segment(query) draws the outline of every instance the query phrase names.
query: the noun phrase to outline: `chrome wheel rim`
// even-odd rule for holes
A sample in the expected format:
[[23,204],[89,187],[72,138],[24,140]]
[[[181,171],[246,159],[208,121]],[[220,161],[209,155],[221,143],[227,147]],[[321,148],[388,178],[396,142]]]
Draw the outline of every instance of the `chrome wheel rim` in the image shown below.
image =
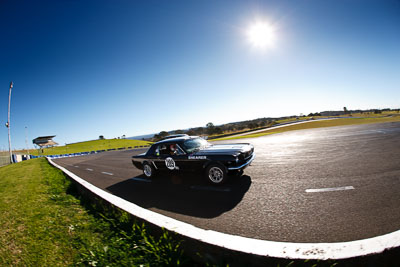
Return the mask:
[[210,180],[214,183],[220,183],[223,179],[223,171],[218,167],[212,167],[209,171],[209,172],[208,176]]
[[146,164],[144,167],[144,174],[148,177],[150,177],[152,173],[151,167],[150,166]]

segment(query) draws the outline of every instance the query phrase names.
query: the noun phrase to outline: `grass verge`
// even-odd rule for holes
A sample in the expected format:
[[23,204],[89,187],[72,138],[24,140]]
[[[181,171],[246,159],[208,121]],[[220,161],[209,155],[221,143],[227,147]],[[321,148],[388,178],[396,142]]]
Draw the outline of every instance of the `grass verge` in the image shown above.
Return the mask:
[[46,159],[35,159],[0,168],[0,266],[64,266],[68,265],[97,266],[123,266],[152,265],[156,266],[179,265],[187,263],[178,244],[166,231],[158,238],[149,235],[145,227],[132,222],[127,213],[104,208],[79,198],[75,188],[62,172],[50,166]]
[[211,141],[227,140],[247,138],[252,138],[259,137],[272,134],[280,133],[289,131],[298,130],[317,128],[327,127],[342,126],[351,125],[368,124],[375,123],[396,122],[400,122],[400,115],[393,116],[387,117],[360,118],[343,118],[330,120],[312,121],[306,123],[291,125],[284,127],[275,129],[271,128],[267,129],[264,131],[252,134],[252,133],[240,136],[233,136],[222,138],[215,139]]

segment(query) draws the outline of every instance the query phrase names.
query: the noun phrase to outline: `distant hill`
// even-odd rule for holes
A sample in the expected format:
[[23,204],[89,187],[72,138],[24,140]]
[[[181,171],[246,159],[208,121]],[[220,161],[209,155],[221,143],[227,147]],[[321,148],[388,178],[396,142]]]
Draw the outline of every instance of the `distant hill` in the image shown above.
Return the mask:
[[149,139],[150,139],[156,134],[152,133],[154,134],[138,135],[140,136],[127,137],[126,139],[136,140]]

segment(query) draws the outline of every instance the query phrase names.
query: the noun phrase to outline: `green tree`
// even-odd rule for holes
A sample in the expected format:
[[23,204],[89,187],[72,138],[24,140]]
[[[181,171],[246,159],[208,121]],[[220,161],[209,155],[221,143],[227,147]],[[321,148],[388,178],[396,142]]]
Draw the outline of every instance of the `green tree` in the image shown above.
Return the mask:
[[161,137],[159,138],[163,138],[169,135],[169,133],[165,131],[161,131],[158,135]]
[[197,134],[194,129],[190,129],[185,133],[191,136],[197,135]]
[[207,134],[211,135],[214,134],[215,128],[214,124],[211,122],[207,123],[206,126],[207,130]]
[[214,134],[222,134],[223,132],[222,128],[220,127],[215,127],[214,130]]
[[248,124],[247,127],[247,128],[252,129],[254,129],[258,127],[258,124],[254,122],[252,122]]

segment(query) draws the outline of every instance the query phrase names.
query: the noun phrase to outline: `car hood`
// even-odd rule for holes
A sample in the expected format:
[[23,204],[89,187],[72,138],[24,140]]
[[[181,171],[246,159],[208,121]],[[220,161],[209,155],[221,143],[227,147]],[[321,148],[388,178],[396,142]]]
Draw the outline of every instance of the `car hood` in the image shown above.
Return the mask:
[[233,155],[237,155],[241,153],[245,153],[250,151],[253,150],[253,145],[245,143],[246,144],[224,144],[212,145],[199,150],[193,154],[196,155],[203,155],[218,154]]

